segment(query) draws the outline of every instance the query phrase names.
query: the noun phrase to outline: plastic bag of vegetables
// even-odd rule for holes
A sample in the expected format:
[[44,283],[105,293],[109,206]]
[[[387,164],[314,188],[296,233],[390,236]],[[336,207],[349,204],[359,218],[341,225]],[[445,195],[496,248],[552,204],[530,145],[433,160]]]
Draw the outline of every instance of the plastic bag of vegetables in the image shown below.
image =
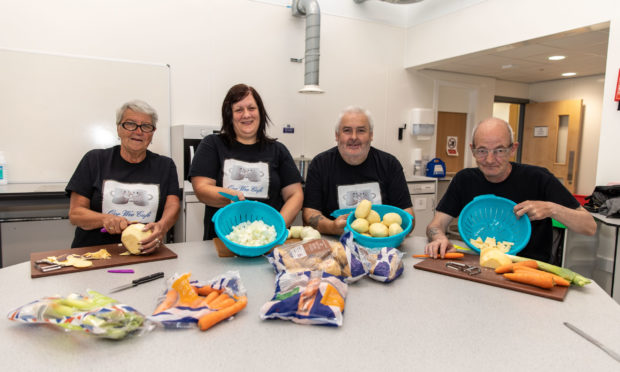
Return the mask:
[[208,281],[190,280],[191,273],[177,274],[168,279],[166,290],[158,300],[158,305],[149,319],[167,328],[199,328],[204,331],[222,321],[230,318],[244,308],[247,303],[246,290],[237,271],[229,271]]
[[132,307],[124,304],[118,304],[116,300],[89,289],[87,295],[71,294],[65,297],[55,296],[47,297],[22,306],[10,312],[7,317],[11,320],[27,323],[50,324],[57,326],[67,331],[77,331],[100,337],[112,339],[121,339],[130,334],[141,333],[153,329],[153,324],[146,321],[144,316]]
[[357,247],[350,248],[344,245],[340,242],[334,242],[323,239],[315,239],[311,240],[277,246],[273,250],[267,257],[277,273],[286,271],[290,272],[317,271],[321,271],[339,277],[348,282],[353,282],[365,276],[368,272],[364,266],[360,261]]
[[319,271],[294,272],[281,272],[276,277],[276,288],[273,298],[262,306],[260,312],[261,319],[277,319],[290,320],[296,323],[301,324],[336,326],[341,326],[343,322],[343,315],[348,285],[339,278]]

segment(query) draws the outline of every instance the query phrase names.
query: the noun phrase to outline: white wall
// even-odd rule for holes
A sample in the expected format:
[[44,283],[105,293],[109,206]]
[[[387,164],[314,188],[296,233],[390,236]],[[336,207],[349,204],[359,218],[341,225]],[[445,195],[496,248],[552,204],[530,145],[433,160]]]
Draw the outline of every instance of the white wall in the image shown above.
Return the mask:
[[[274,124],[269,132],[288,146],[293,156],[312,156],[334,145],[334,124],[341,109],[352,104],[364,106],[372,112],[375,120],[374,146],[393,152],[408,170],[412,169],[409,147],[416,146],[416,139],[408,135],[401,141],[397,140],[398,128],[405,123],[409,109],[415,107],[433,107],[433,80],[402,68],[406,29],[399,27],[322,13],[321,42],[320,85],[327,93],[320,95],[303,95],[296,92],[303,86],[304,64],[290,62],[290,57],[302,58],[304,54],[305,18],[292,17],[290,9],[280,5],[248,0],[171,1],[159,0],[118,0],[100,1],[64,0],[0,0],[0,47],[171,64],[172,125],[204,123],[220,125],[221,102],[228,88],[236,83],[244,82],[256,87],[263,99]],[[288,123],[294,126],[295,134],[282,134],[282,127]]]
[[[406,68],[421,68],[427,63],[519,42],[605,22],[610,22],[610,32],[601,116],[601,125],[596,170],[596,185],[614,181],[620,181],[620,175],[616,160],[620,152],[617,141],[620,136],[620,113],[613,98],[620,64],[620,2],[615,0],[593,0],[586,2],[578,0],[549,0],[545,1],[531,0],[489,0],[416,26],[408,28],[405,61]],[[514,87],[503,86],[509,90]]]
[[579,171],[577,179],[577,194],[591,195],[596,183],[596,166],[598,159],[598,152],[591,150],[599,148],[599,144],[601,120],[601,111],[603,104],[603,92],[604,76],[594,76],[581,78],[560,80],[530,85],[530,100],[539,102],[562,100],[582,99],[584,108],[581,149],[579,163]]

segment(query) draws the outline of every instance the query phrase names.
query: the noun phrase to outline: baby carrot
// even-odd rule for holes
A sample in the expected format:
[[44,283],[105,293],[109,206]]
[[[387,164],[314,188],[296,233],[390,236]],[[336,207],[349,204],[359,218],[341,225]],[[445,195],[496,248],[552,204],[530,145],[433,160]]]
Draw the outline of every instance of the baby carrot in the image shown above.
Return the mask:
[[569,282],[565,279],[557,275],[551,273],[536,269],[533,269],[529,267],[523,266],[515,266],[514,271],[515,272],[523,271],[539,273],[543,275],[547,275],[551,277],[553,280],[554,284],[562,286],[570,286],[570,282]]
[[178,296],[177,291],[171,288],[167,292],[165,298],[157,307],[153,313],[154,314],[152,315],[157,314],[170,308],[175,304],[178,298]]
[[219,322],[230,317],[234,315],[243,309],[247,304],[247,296],[242,296],[237,302],[230,306],[221,310],[211,312],[201,317],[198,322],[198,325],[203,332]]
[[513,272],[513,268],[514,264],[512,263],[508,264],[499,266],[495,269],[495,272],[498,274],[510,273]]
[[502,275],[510,280],[522,283],[527,284],[533,285],[542,288],[549,289],[554,286],[553,280],[550,276],[542,275],[534,272],[521,271],[514,273],[506,273]]
[[[464,254],[459,252],[448,252],[446,253],[445,253],[443,258],[446,259],[454,259],[463,258],[464,256]],[[417,254],[412,256],[412,257],[417,258],[429,258],[430,256],[426,254]]]

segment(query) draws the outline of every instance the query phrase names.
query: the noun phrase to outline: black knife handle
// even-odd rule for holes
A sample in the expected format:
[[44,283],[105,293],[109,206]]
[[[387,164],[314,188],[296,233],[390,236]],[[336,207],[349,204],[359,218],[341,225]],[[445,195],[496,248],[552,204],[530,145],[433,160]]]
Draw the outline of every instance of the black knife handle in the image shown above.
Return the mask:
[[132,282],[134,286],[164,277],[164,273],[162,272],[159,272],[143,277],[133,280]]

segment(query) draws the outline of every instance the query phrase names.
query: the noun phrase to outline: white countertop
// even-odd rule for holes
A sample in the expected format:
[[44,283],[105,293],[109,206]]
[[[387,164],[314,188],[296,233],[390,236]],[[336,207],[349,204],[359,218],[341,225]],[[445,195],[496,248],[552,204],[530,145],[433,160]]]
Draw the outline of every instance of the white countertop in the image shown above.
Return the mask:
[[[375,371],[406,370],[433,371],[516,371],[607,371],[618,370],[619,364],[602,351],[564,326],[562,322],[570,322],[620,353],[620,307],[595,282],[583,288],[571,288],[562,302],[419,270],[412,267],[419,260],[411,258],[412,253],[421,253],[425,238],[411,237],[400,247],[405,253],[405,271],[402,277],[390,284],[383,284],[366,278],[349,286],[343,326],[338,328],[299,325],[286,321],[262,321],[259,317],[259,308],[273,296],[275,274],[266,259],[218,258],[211,242],[168,244],[179,255],[178,259],[127,266],[136,270],[136,274],[111,274],[101,270],[31,279],[29,264],[24,263],[0,269],[0,293],[2,311],[5,315],[14,308],[47,295],[84,292],[87,287],[104,292],[138,277],[163,270],[167,278],[174,273],[192,272],[192,278],[208,279],[229,270],[238,270],[248,293],[249,305],[231,321],[222,323],[205,332],[194,329],[173,331],[157,329],[150,333],[116,342],[101,340],[81,334],[68,334],[50,327],[25,325],[7,320],[0,322],[0,358],[4,371],[16,371],[37,369],[71,371],[79,370],[112,371],[131,365],[132,371],[183,371],[248,371],[294,370],[299,371]],[[116,293],[113,297],[149,314],[156,306],[156,299],[163,287],[164,279]]]
[[5,185],[0,185],[0,194],[27,193],[55,193],[57,192],[64,193],[67,185],[66,181],[61,183],[9,183]]

